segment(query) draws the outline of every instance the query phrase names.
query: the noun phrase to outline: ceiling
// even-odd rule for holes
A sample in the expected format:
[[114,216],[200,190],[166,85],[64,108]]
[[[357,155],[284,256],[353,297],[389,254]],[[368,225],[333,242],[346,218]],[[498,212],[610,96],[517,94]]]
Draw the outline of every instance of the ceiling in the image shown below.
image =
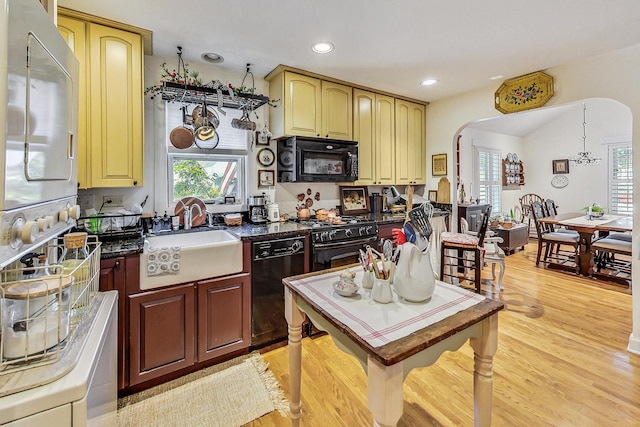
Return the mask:
[[[378,0],[256,0],[252,1],[214,0],[151,1],[147,0],[58,0],[58,5],[152,30],[154,55],[175,56],[178,44],[183,47],[183,57],[195,70],[203,52],[215,52],[226,58],[220,66],[243,72],[247,63],[251,63],[254,75],[263,77],[280,63],[384,91],[426,101],[432,101],[490,85],[498,87],[503,80],[590,56],[640,43],[640,2],[635,0],[538,0],[534,2],[527,0],[404,0],[400,1]],[[312,42],[330,40],[335,46],[334,52],[318,56],[311,51]],[[439,84],[423,88],[419,83],[428,78],[439,79]],[[505,76],[494,81],[489,78],[498,75]]]
[[479,120],[471,123],[465,127],[469,128],[519,137],[523,137],[563,115],[572,109],[577,108],[582,109],[582,103],[572,103],[559,106],[535,109]]

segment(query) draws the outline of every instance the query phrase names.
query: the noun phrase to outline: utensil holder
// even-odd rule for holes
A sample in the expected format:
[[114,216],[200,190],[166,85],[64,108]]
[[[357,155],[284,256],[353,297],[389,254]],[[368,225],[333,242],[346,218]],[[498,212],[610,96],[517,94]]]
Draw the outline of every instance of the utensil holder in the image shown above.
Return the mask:
[[382,304],[390,303],[393,299],[392,291],[390,285],[390,279],[381,279],[376,277],[373,284],[372,295],[373,300],[379,303],[384,303]]

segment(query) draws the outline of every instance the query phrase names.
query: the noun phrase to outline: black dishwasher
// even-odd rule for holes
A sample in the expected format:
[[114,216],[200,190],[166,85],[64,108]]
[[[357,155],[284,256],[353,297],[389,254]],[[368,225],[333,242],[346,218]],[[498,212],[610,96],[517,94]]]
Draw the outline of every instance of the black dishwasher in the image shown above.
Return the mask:
[[287,339],[288,335],[288,327],[284,313],[284,286],[281,282],[283,278],[307,272],[305,268],[305,236],[252,242],[252,330],[251,349],[257,349]]

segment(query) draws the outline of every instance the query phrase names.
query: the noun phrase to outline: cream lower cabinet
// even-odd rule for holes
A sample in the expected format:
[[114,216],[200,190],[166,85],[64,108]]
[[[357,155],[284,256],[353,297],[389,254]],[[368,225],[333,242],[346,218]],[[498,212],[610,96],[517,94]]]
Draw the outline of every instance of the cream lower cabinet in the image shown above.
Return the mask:
[[76,54],[81,64],[80,78],[79,155],[79,175],[80,188],[105,187],[129,187],[142,185],[143,171],[143,44],[141,35],[71,17],[59,15],[59,29]]
[[426,121],[424,105],[396,99],[395,104],[395,184],[403,185],[416,184],[426,184],[426,132],[425,123]]
[[353,89],[353,130],[354,140],[358,141],[358,179],[354,185],[385,185],[394,183],[395,163],[394,157],[395,119],[394,98],[392,97],[358,89]]
[[290,135],[316,137],[347,140],[353,140],[352,125],[352,88],[347,86],[287,71],[283,71],[267,78],[270,83],[270,98],[274,100],[280,99],[282,108],[277,108],[270,111],[270,127],[275,136]]

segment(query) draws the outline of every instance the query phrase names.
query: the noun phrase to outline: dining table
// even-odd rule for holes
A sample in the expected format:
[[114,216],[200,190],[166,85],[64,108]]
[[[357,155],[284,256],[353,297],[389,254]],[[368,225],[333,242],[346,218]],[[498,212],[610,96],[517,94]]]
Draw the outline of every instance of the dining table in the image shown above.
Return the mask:
[[541,223],[546,224],[563,226],[569,229],[575,230],[579,233],[580,239],[579,253],[577,262],[579,274],[587,276],[593,274],[593,254],[591,248],[592,241],[596,233],[601,237],[613,232],[630,232],[633,228],[633,219],[629,216],[606,214],[601,217],[596,217],[587,215],[583,212],[569,212],[545,217],[537,219]]
[[[372,299],[371,291],[361,288],[350,296],[339,295],[333,285],[340,279],[345,267],[284,278],[285,292],[285,314],[289,327],[290,418],[292,426],[299,426],[302,413],[301,384],[302,352],[302,325],[307,316],[318,329],[328,332],[339,349],[353,356],[359,361],[367,375],[367,404],[372,413],[375,426],[396,426],[403,412],[403,381],[412,369],[432,365],[446,351],[457,351],[467,340],[473,349],[474,426],[490,426],[493,382],[493,357],[497,349],[498,331],[498,312],[504,308],[503,303],[450,284],[436,280],[433,295],[424,302],[411,302],[404,300],[394,293],[391,302],[383,304]],[[354,281],[360,285],[365,273],[358,264],[348,268],[356,273]]]

